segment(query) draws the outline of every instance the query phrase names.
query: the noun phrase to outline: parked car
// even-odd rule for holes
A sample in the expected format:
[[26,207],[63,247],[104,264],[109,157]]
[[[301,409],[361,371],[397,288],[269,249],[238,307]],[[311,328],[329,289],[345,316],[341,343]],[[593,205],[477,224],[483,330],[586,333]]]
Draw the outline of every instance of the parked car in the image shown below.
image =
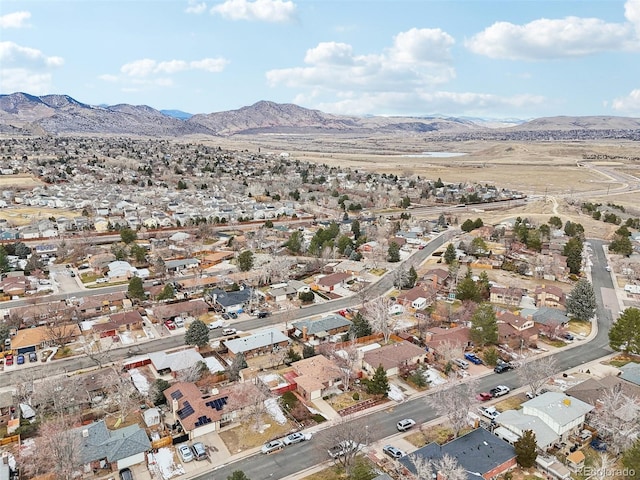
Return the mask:
[[328,449],[328,453],[331,458],[337,458],[355,450],[359,448],[358,444],[351,440],[345,440],[334,446]]
[[192,451],[187,444],[183,444],[178,447],[178,451],[181,458],[184,463],[189,462],[193,460],[194,456]]
[[483,362],[475,353],[471,352],[468,352],[464,354],[465,359],[477,365],[479,365],[483,364]]
[[230,318],[229,314],[225,313],[222,313],[221,315],[223,319],[227,320],[231,319]]
[[284,445],[289,445],[301,442],[305,440],[306,440],[306,438],[304,434],[300,432],[296,432],[284,437],[283,441]]
[[175,323],[171,320],[166,320],[164,323],[167,329],[168,328],[170,330],[175,330],[176,328],[176,327]]
[[494,372],[500,374],[505,372],[511,369],[513,367],[508,363],[500,363],[496,365],[494,369]]
[[234,335],[236,333],[236,329],[234,328],[224,328],[222,331],[222,335],[226,336],[230,335]]
[[18,354],[16,358],[18,366],[19,365],[21,365],[25,363],[25,358],[23,354]]
[[176,317],[174,320],[174,323],[177,328],[181,328],[185,326],[185,324],[184,319],[180,317]]
[[604,441],[597,437],[590,442],[590,446],[595,450],[598,451],[603,452],[607,450],[607,445]]
[[269,316],[270,314],[270,312],[262,311],[260,312],[258,312],[257,317],[260,318],[265,318]]
[[481,392],[476,395],[476,399],[480,401],[487,401],[492,399],[494,397],[488,392]]
[[284,446],[283,442],[279,440],[273,440],[263,445],[262,450],[261,448],[262,453],[267,454],[275,452],[281,450]]
[[37,362],[38,359],[37,356],[36,352],[30,352],[29,355],[29,361],[32,362]]
[[403,419],[397,422],[397,429],[402,432],[406,431],[413,427],[416,423],[413,419],[412,419],[406,418],[408,419]]
[[468,369],[469,365],[467,361],[460,359],[454,359],[453,362],[454,364],[463,369]]
[[487,407],[480,407],[479,410],[481,414],[488,418],[492,420],[496,420],[495,419],[500,413],[494,406],[491,406]]
[[392,458],[397,459],[398,459],[406,455],[405,452],[404,452],[393,446],[389,445],[385,445],[382,450],[386,454]]
[[120,480],[133,480],[133,475],[130,469],[128,468],[124,468],[119,471],[119,474]]
[[491,389],[489,393],[495,398],[508,394],[510,392],[510,388],[506,386],[502,385],[499,385]]
[[573,334],[569,332],[566,332],[563,336],[564,339],[569,341],[573,341],[575,338]]
[[207,454],[206,449],[203,443],[201,442],[197,442],[190,446],[194,457],[197,461],[206,459],[207,458]]
[[9,354],[5,355],[5,364],[6,366],[10,366],[13,365],[13,356],[12,354]]
[[229,315],[231,319],[236,319],[238,318],[238,314],[234,312],[230,312]]

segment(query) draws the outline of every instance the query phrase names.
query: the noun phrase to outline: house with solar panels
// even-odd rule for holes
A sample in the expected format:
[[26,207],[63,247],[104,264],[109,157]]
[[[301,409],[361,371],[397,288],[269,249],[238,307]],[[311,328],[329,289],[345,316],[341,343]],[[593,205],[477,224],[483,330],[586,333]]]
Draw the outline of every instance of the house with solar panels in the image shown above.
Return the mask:
[[[181,382],[173,385],[163,392],[174,416],[175,421],[179,423],[191,439],[216,431],[238,419],[238,412],[244,408],[243,402],[247,402],[246,406],[250,406],[258,396],[258,391],[255,395],[247,394],[247,388],[259,388],[252,384],[235,385],[220,391],[215,389],[210,392],[203,392],[193,383]],[[235,389],[242,390],[242,395],[234,393]]]

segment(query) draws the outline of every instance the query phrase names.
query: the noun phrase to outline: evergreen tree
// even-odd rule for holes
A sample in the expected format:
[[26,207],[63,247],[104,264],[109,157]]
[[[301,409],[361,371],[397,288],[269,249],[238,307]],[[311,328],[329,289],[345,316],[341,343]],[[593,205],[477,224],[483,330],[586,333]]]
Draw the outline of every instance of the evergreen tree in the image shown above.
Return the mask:
[[304,359],[312,357],[316,355],[315,348],[311,345],[306,345],[306,343],[303,347],[303,350],[302,355]]
[[636,354],[640,354],[640,310],[631,306],[625,310],[611,327],[609,331],[609,337],[610,347],[616,351],[622,351],[626,353]]
[[246,272],[252,269],[254,264],[254,255],[250,250],[246,250],[239,254],[237,258],[237,264],[240,271]]
[[474,226],[474,222],[470,219],[466,219],[461,226],[462,231],[467,232],[468,232],[472,231],[475,227]]
[[579,274],[581,269],[582,263],[582,257],[583,243],[579,238],[575,237],[570,239],[564,247],[563,251],[563,255],[567,256],[567,265],[569,268],[571,273],[575,274]]
[[289,365],[302,359],[302,356],[291,347],[290,347],[287,352],[284,362],[285,362],[285,364]]
[[167,283],[164,287],[160,294],[158,295],[157,300],[166,300],[171,299],[175,297],[175,290],[172,284],[171,283]]
[[470,268],[468,268],[464,278],[459,282],[456,288],[456,299],[462,301],[467,300],[471,300],[475,302],[479,302],[481,298],[479,289],[476,283],[472,277],[472,272]]
[[622,255],[628,257],[633,253],[633,246],[629,237],[629,236],[616,235],[614,239],[610,243],[608,248],[610,252]]
[[185,344],[192,345],[197,345],[198,347],[202,347],[208,344],[209,338],[209,330],[207,326],[202,320],[196,319],[189,326],[185,335]]
[[446,264],[449,265],[454,261],[456,260],[456,251],[454,245],[451,243],[449,243],[446,249],[443,257],[445,261]]
[[232,474],[227,477],[227,480],[250,480],[243,471],[239,470],[235,470]]
[[170,383],[166,380],[161,378],[157,378],[154,382],[151,390],[153,394],[152,400],[155,406],[166,404],[166,399],[163,393],[166,389],[170,387]]
[[470,336],[475,345],[482,347],[492,344],[496,344],[498,340],[498,330],[496,316],[493,306],[489,303],[481,303],[472,316],[471,323]]
[[589,320],[595,315],[596,307],[596,299],[594,290],[592,285],[587,279],[580,279],[573,288],[566,302],[567,313],[571,314],[574,318],[585,321]]
[[382,365],[379,365],[376,369],[373,376],[366,384],[366,388],[368,393],[375,395],[379,395],[386,396],[388,393],[390,388],[386,372]]
[[296,254],[300,252],[302,248],[302,243],[303,237],[302,232],[295,230],[291,235],[288,241],[285,243],[285,247],[289,249],[292,253]]
[[360,222],[356,219],[352,221],[351,227],[351,231],[354,236],[354,239],[358,240],[361,235],[361,229]]
[[352,323],[350,331],[353,334],[355,338],[359,338],[371,335],[372,334],[372,330],[371,326],[366,318],[358,311],[352,319]]
[[534,467],[537,456],[537,446],[535,433],[531,430],[525,430],[521,438],[514,443],[514,447],[516,455],[516,460],[519,466],[526,468]]
[[399,262],[400,260],[400,249],[399,245],[395,242],[391,242],[388,248],[387,259],[388,261],[392,263]]
[[557,216],[553,216],[549,218],[548,223],[550,225],[556,229],[561,229],[563,224],[561,219]]
[[407,274],[407,277],[403,286],[405,288],[410,289],[414,287],[417,281],[418,277],[418,275],[416,271],[414,265],[413,267],[412,265]]
[[488,300],[490,297],[490,281],[487,273],[484,270],[480,275],[479,281],[477,282],[477,286],[480,297],[483,300]]
[[140,277],[135,276],[130,279],[128,286],[127,295],[130,299],[144,300],[146,297],[144,290],[143,282]]
[[135,231],[128,227],[125,227],[121,229],[119,233],[120,233],[121,241],[127,245],[135,241],[137,237],[137,235]]
[[1,245],[0,246],[0,273],[4,273],[9,271],[10,267],[7,253],[5,248]]

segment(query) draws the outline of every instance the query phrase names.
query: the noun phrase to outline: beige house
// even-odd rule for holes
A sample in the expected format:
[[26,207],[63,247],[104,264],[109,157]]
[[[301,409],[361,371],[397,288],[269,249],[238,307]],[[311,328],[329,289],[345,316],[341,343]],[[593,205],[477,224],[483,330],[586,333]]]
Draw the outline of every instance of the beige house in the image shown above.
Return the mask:
[[380,364],[385,370],[388,376],[399,375],[400,367],[414,364],[425,363],[427,357],[427,353],[425,349],[407,341],[402,341],[368,351],[364,354],[362,362],[362,370],[372,376]]
[[297,376],[294,380],[297,386],[297,391],[307,400],[311,401],[322,397],[326,391],[341,384],[341,379],[340,370],[338,366],[326,357],[321,354],[292,363],[292,366]]

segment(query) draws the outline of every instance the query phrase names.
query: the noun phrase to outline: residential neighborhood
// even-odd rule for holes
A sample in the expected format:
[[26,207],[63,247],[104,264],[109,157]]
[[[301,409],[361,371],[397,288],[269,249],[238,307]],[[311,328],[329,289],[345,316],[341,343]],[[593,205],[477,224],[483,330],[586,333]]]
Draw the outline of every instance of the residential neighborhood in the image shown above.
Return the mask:
[[[638,239],[619,231],[632,245],[628,256],[600,240],[585,239],[583,226],[555,215],[512,218],[486,225],[481,214],[508,201],[527,201],[523,194],[496,186],[464,184],[347,170],[307,163],[290,155],[228,151],[195,143],[124,139],[37,137],[2,141],[4,176],[30,179],[31,185],[2,190],[3,212],[26,212],[3,218],[0,254],[1,381],[0,396],[0,478],[64,478],[103,479],[132,475],[136,479],[195,478],[218,467],[264,461],[265,455],[286,456],[296,448],[305,468],[337,466],[348,472],[362,461],[377,478],[498,478],[584,479],[584,468],[632,469],[640,448],[640,352],[633,340],[640,317],[640,292],[636,292]],[[493,408],[491,418],[478,408]]]

